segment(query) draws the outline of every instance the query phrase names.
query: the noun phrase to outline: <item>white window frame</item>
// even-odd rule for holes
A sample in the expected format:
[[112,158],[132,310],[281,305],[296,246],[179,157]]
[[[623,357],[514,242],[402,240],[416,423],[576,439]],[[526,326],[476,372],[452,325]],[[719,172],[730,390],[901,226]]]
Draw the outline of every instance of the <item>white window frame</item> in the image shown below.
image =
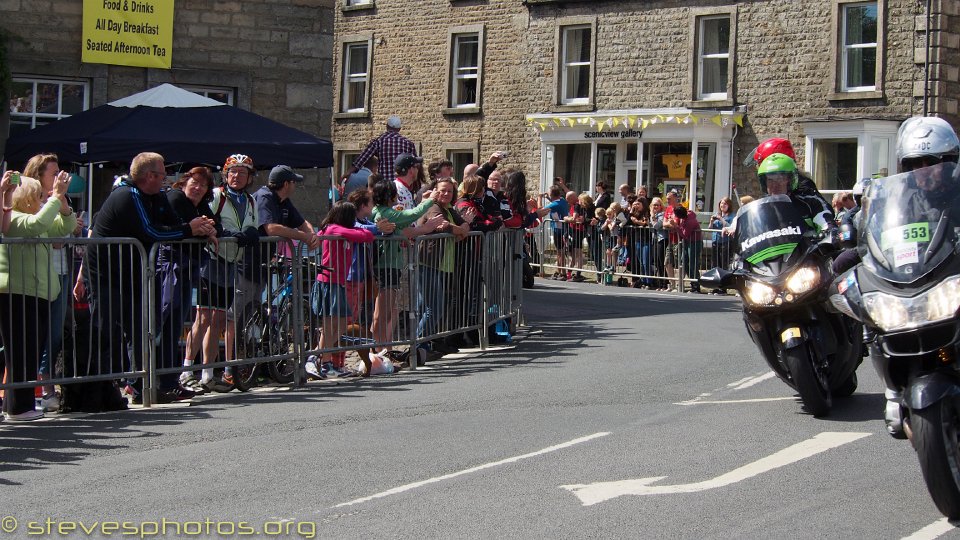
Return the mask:
[[226,104],[233,106],[235,103],[235,89],[227,87],[205,86],[197,86],[187,85],[181,87],[184,89],[210,99],[217,99],[211,97],[211,94],[224,94],[227,96],[227,100]]
[[[560,62],[561,72],[559,93],[561,105],[585,105],[591,103],[593,90],[592,80],[594,71],[595,37],[595,29],[593,25],[587,24],[566,25],[561,28],[561,41]],[[589,55],[590,59],[586,61],[567,62],[567,52],[572,33],[584,30],[590,32],[590,37],[588,41],[590,48]],[[571,71],[584,66],[589,66],[587,83],[588,89],[587,96],[581,97],[570,97],[566,94]]]
[[[455,34],[452,37],[450,103],[451,108],[473,108],[479,106],[481,61],[480,52],[480,40],[481,36],[479,32]],[[475,66],[464,66],[459,64],[460,58],[460,47],[472,41],[477,50],[477,61]],[[459,91],[461,81],[473,79],[476,87],[474,94],[474,100],[470,102],[463,101]]]
[[[365,40],[345,41],[343,44],[340,97],[339,112],[344,113],[357,113],[366,114],[369,110],[370,88],[370,72],[372,65],[371,59],[372,51],[372,39],[363,39]],[[352,51],[362,46],[366,48],[365,72],[350,73]],[[349,108],[350,83],[364,82],[364,94],[362,100],[362,108]]]
[[[899,122],[880,120],[840,120],[821,122],[800,122],[805,135],[804,169],[816,175],[815,150],[816,141],[827,139],[856,139],[858,147],[857,156],[857,166],[854,181],[882,171],[885,167],[887,174],[896,174],[895,143]],[[887,155],[874,155],[881,148],[886,148]],[[821,179],[813,178],[817,185],[821,185]]]
[[[712,100],[726,100],[728,97],[728,90],[730,86],[731,67],[730,64],[730,53],[731,47],[728,40],[726,53],[708,54],[704,53],[705,34],[706,22],[714,20],[726,20],[729,26],[728,35],[732,37],[732,22],[730,14],[710,16],[703,16],[698,18],[698,27],[697,68],[697,99],[705,101]],[[718,92],[705,93],[703,90],[704,80],[704,60],[725,60],[727,63],[727,79],[722,93]]]
[[[83,86],[84,91],[82,111],[90,109],[90,86],[89,81],[80,80],[39,78],[16,76],[15,74],[12,78],[12,83],[25,83],[32,84],[31,97],[31,110],[27,112],[10,110],[11,122],[24,123],[25,118],[29,118],[30,129],[37,127],[37,119],[50,120],[47,123],[71,116],[62,112],[63,102],[63,85]],[[37,84],[58,84],[57,99],[56,113],[44,113],[36,112],[37,102]]]
[[850,52],[854,50],[863,50],[870,49],[874,50],[875,65],[880,61],[878,42],[862,43],[847,45],[847,19],[850,9],[874,6],[877,11],[877,40],[881,34],[880,19],[881,11],[878,2],[874,1],[865,2],[851,3],[841,5],[840,29],[841,63],[840,69],[841,79],[841,92],[867,92],[876,90],[878,74],[875,67],[874,80],[874,85],[866,86],[848,86],[848,69]]

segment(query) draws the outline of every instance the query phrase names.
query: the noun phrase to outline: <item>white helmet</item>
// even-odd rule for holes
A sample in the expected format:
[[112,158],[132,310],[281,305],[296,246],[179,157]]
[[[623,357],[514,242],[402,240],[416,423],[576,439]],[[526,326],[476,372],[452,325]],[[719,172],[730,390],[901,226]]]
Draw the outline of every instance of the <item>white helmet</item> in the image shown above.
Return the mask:
[[960,142],[956,133],[949,123],[939,117],[913,117],[906,120],[899,128],[896,146],[896,154],[898,163],[903,171],[904,161],[912,158],[925,157],[931,157],[939,161],[957,161],[957,157],[960,153]]

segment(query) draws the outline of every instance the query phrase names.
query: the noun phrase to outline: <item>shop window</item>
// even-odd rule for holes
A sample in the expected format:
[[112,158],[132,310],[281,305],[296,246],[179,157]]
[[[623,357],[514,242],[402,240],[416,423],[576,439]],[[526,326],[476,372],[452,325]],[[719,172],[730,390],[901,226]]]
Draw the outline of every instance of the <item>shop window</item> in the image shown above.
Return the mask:
[[340,101],[340,112],[345,113],[367,113],[369,109],[370,80],[369,75],[371,67],[371,39],[365,41],[353,42],[345,42],[343,52],[343,71]]
[[697,56],[697,100],[723,100],[728,98],[730,47],[730,16],[718,16],[700,17],[698,23],[697,41],[698,45]]
[[576,24],[560,28],[558,99],[560,105],[590,105],[593,100],[593,93],[595,34],[595,24]]
[[14,77],[11,83],[9,104],[10,114],[10,135],[19,133],[83,111],[89,108],[89,84],[85,82]]
[[591,154],[592,150],[590,142],[581,144],[556,144],[554,152],[554,176],[563,178],[569,189],[578,193],[588,191],[590,187]]
[[200,95],[220,102],[229,105],[234,105],[234,90],[229,88],[197,86],[183,86],[182,88]]
[[481,102],[483,50],[483,26],[472,26],[453,29],[450,35],[449,66],[447,92],[448,113],[461,113],[478,112]]

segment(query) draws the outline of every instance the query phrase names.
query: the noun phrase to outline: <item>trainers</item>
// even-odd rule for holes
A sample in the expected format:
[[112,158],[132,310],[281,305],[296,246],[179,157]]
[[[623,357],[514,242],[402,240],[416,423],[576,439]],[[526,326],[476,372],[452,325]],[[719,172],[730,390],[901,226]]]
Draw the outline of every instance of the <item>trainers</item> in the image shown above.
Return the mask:
[[577,282],[581,282],[585,281],[585,278],[580,274],[576,274],[569,278],[570,281]]
[[229,385],[231,386],[235,386],[235,382],[231,373],[224,373],[221,378],[224,383]]
[[212,379],[212,380],[204,384],[203,385],[206,390],[219,393],[227,393],[234,389],[233,385],[226,384],[225,382],[219,379]]
[[11,422],[28,422],[38,420],[44,417],[44,412],[37,410],[30,410],[17,414],[12,414],[6,413],[5,416],[6,421]]
[[321,367],[321,373],[322,373],[329,377],[338,377],[342,376],[342,371],[334,366],[331,362],[324,362]]
[[195,397],[195,393],[182,387],[178,387],[170,390],[158,392],[156,398],[156,404],[167,404],[179,401],[188,400]]
[[201,395],[207,393],[206,389],[195,377],[191,376],[185,380],[181,382],[181,386],[185,389],[190,391],[197,395]]
[[55,393],[51,393],[44,396],[40,399],[40,409],[45,412],[54,412],[59,410],[60,406],[60,396]]
[[316,356],[311,356],[309,360],[304,364],[304,368],[307,375],[307,380],[322,380],[326,379],[326,375],[323,374],[318,368],[316,361]]

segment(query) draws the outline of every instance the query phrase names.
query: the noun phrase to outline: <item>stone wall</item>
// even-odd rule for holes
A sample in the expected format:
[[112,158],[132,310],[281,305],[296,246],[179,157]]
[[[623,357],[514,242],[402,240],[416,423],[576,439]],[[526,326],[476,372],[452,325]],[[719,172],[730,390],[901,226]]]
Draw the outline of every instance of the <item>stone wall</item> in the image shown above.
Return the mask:
[[[381,132],[387,116],[398,113],[405,121],[404,134],[421,144],[425,158],[440,157],[443,145],[452,142],[479,142],[481,158],[500,148],[512,151],[511,164],[522,166],[534,182],[540,174],[540,144],[538,135],[524,123],[524,115],[560,110],[554,103],[557,27],[570,17],[595,17],[596,25],[595,110],[688,107],[694,102],[690,70],[694,10],[715,7],[735,10],[736,32],[733,105],[747,106],[747,123],[736,138],[734,178],[753,178],[752,172],[738,165],[759,140],[773,136],[788,136],[803,155],[803,135],[799,122],[820,119],[903,119],[923,112],[923,56],[924,31],[922,4],[912,0],[886,0],[883,97],[856,100],[833,99],[834,41],[833,2],[818,0],[777,0],[758,2],[675,1],[451,0],[421,0],[412,11],[409,1],[376,0],[373,9],[344,10],[342,0],[334,11],[338,36],[370,32],[374,33],[371,115],[361,119],[334,119],[333,132],[337,150],[356,148]],[[450,27],[483,23],[485,30],[482,114],[453,116],[443,114]],[[930,109],[957,124],[958,68],[958,1],[935,1],[933,60]],[[334,74],[339,81],[341,70],[339,52],[334,55]],[[335,83],[334,100],[340,94]]]
[[[330,138],[334,0],[195,0],[175,3],[172,66],[169,70],[81,63],[82,2],[78,0],[0,0],[0,24],[13,36],[9,42],[11,72],[16,76],[80,79],[89,81],[93,107],[166,82],[186,85],[234,88],[236,106],[324,138]],[[306,187],[299,190],[298,203],[310,220],[318,222],[325,209],[329,177],[326,171],[310,171]],[[106,179],[95,179],[100,188]]]

